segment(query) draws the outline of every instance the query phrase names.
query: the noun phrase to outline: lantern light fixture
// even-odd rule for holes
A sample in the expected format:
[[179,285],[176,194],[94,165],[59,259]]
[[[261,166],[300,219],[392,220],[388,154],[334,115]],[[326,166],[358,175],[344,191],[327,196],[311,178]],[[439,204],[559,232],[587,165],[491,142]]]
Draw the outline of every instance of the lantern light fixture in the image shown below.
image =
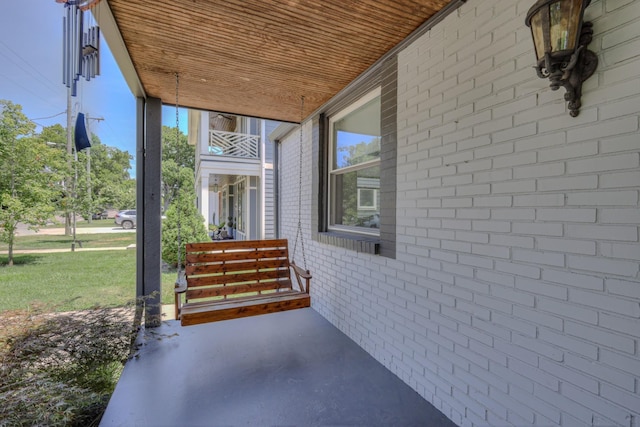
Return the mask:
[[591,22],[583,22],[584,12],[591,0],[538,0],[528,11],[525,22],[531,29],[537,61],[536,70],[539,78],[549,78],[551,90],[556,90],[561,86],[567,89],[564,97],[567,102],[572,117],[578,116],[581,105],[582,85],[596,70],[598,63],[598,59],[595,53],[587,49],[587,45],[592,41],[593,30]]

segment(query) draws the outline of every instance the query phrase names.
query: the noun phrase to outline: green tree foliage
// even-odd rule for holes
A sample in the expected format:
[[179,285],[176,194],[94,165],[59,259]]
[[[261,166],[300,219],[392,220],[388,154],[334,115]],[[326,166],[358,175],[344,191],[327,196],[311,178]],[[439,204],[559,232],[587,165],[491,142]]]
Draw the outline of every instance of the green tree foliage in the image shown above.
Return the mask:
[[[353,225],[362,226],[364,221],[367,217],[362,214],[358,209],[357,197],[358,195],[358,178],[370,178],[379,180],[380,174],[379,167],[369,167],[369,168],[357,170],[340,175],[337,179],[341,181],[341,201],[342,205],[339,210],[343,225]],[[340,152],[344,152],[343,158],[344,166],[353,166],[373,160],[380,157],[380,137],[373,137],[368,142],[362,141],[339,149]]]
[[172,160],[182,167],[187,167],[193,170],[195,169],[195,148],[193,145],[189,145],[187,136],[180,131],[179,130],[178,137],[176,137],[176,127],[163,126],[161,135],[162,143],[162,158],[163,162],[167,160]]
[[185,167],[180,170],[179,177],[180,186],[177,195],[166,212],[166,218],[163,222],[162,227],[162,257],[165,262],[173,266],[178,266],[178,233],[180,236],[181,261],[184,265],[185,255],[185,243],[209,241],[209,237],[204,224],[204,219],[197,209],[195,202],[195,194],[193,172],[188,168]]
[[40,137],[44,142],[53,143],[51,145],[61,150],[66,150],[66,140],[67,142],[66,130],[61,124],[56,124],[51,126],[45,127],[41,130]]
[[[58,208],[64,212],[74,210],[88,218],[93,213],[106,208],[127,209],[135,207],[136,197],[136,189],[135,180],[131,178],[128,171],[132,157],[127,151],[122,151],[117,148],[104,145],[96,134],[91,135],[91,150],[84,150],[78,153],[78,161],[70,160],[71,170],[68,176],[75,176],[74,167],[77,171],[76,196],[75,200],[60,198]],[[43,129],[39,136],[41,140],[55,143],[54,148],[66,154],[66,130],[61,125],[57,124]],[[87,161],[90,161],[90,180],[87,179]],[[90,185],[91,192],[87,191]]]
[[162,192],[164,196],[163,203],[163,211],[166,212],[172,201],[177,197],[179,188],[183,188],[180,182],[180,177],[182,168],[188,168],[193,175],[195,171],[195,147],[188,144],[188,137],[179,131],[177,133],[175,127],[163,126],[161,135],[162,143]]
[[[136,189],[135,180],[131,178],[128,171],[132,157],[127,151],[122,151],[117,148],[104,145],[94,133],[91,139],[92,145],[89,150],[84,150],[78,153],[78,195],[82,205],[81,212],[88,214],[99,211],[105,208],[130,209],[135,207],[136,197]],[[87,180],[87,166],[88,157],[90,157],[90,181]],[[87,190],[87,185],[91,185],[91,196]]]
[[27,224],[31,228],[36,229],[52,217],[55,211],[55,202],[63,192],[62,184],[65,170],[65,159],[59,151],[47,145],[45,141],[34,136],[35,125],[23,114],[21,106],[5,100],[0,101],[0,239],[9,244],[8,264],[13,266],[13,248],[16,231],[19,223]]

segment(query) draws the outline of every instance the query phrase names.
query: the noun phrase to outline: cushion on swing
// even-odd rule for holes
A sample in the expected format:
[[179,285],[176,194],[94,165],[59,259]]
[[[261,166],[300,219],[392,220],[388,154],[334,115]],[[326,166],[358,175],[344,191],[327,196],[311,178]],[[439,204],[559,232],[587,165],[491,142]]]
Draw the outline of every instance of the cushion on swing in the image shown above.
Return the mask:
[[[220,241],[186,244],[186,286],[176,286],[176,313],[183,326],[269,313],[306,307],[310,307],[309,285],[310,273],[289,262],[287,239],[274,239],[272,240]],[[295,281],[293,281],[290,272],[293,268]]]

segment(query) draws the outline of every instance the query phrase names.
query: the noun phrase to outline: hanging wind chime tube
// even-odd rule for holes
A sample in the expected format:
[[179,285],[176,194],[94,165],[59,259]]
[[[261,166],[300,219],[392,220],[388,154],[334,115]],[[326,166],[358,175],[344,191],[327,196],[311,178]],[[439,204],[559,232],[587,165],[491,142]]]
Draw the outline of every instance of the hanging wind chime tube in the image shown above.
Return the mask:
[[100,28],[96,25],[90,25],[85,32],[84,13],[90,8],[97,4],[99,0],[93,0],[88,2],[82,1],[63,0],[58,2],[64,3],[66,14],[63,18],[63,60],[62,79],[65,86],[70,89],[72,97],[77,95],[77,83],[82,75],[87,81],[100,74],[100,60],[99,56],[100,46]]

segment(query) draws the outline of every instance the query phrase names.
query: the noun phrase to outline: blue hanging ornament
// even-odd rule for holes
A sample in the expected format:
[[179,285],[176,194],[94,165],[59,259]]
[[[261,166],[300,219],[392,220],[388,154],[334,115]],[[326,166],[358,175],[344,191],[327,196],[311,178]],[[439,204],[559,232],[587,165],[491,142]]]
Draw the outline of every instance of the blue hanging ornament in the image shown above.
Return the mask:
[[75,142],[76,152],[79,152],[83,150],[91,147],[89,136],[88,136],[85,124],[85,117],[83,113],[79,113],[76,120],[75,131]]

